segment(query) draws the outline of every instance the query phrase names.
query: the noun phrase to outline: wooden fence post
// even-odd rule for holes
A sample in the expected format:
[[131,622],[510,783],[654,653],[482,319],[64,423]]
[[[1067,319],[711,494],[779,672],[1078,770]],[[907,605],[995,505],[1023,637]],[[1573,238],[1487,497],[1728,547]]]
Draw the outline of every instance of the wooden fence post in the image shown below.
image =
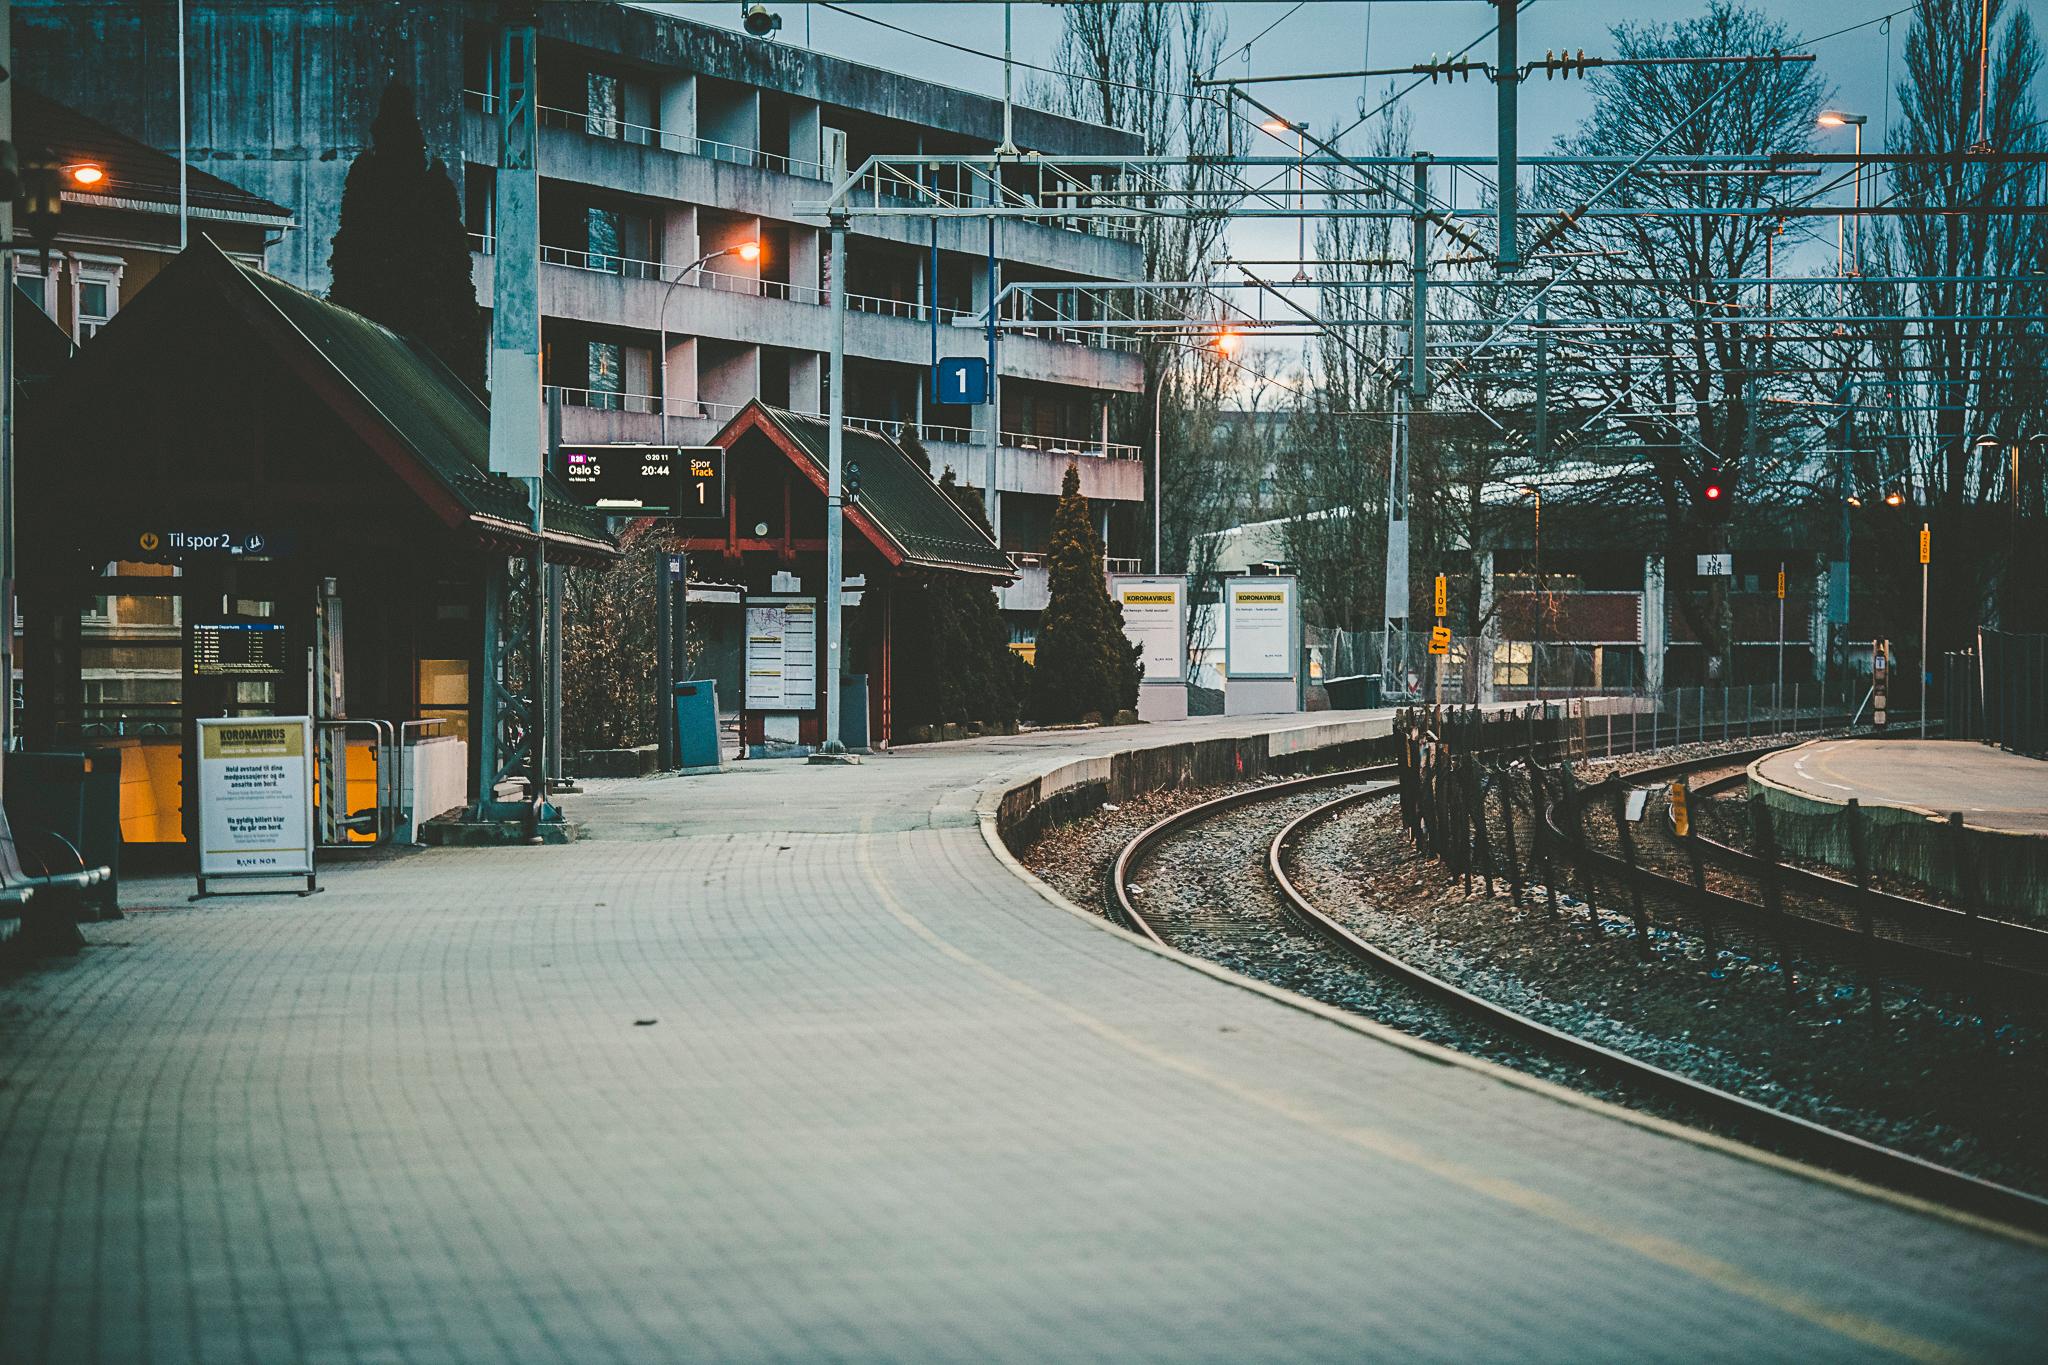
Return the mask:
[[1626,788],[1618,778],[1611,779],[1610,794],[1612,812],[1617,826],[1617,835],[1627,869],[1627,887],[1639,956],[1647,961],[1652,955],[1649,941],[1647,916],[1638,879],[1638,867],[1632,831],[1626,809]]
[[1749,805],[1756,855],[1764,862],[1761,874],[1766,909],[1777,924],[1781,969],[1784,979],[1788,1003],[1796,1008],[1798,1001],[1796,978],[1784,917],[1778,853],[1770,810],[1762,792],[1752,792]]
[[1544,772],[1540,766],[1532,763],[1529,770],[1531,799],[1533,852],[1544,883],[1548,913],[1554,920],[1559,918],[1559,910],[1555,868],[1552,855],[1552,836],[1547,826],[1548,800]]
[[1863,942],[1863,975],[1867,999],[1874,1014],[1882,1018],[1881,982],[1877,965],[1874,930],[1869,902],[1871,874],[1864,815],[1858,797],[1850,796],[1842,815],[1848,827],[1854,878],[1858,891],[1856,910],[1859,932]]

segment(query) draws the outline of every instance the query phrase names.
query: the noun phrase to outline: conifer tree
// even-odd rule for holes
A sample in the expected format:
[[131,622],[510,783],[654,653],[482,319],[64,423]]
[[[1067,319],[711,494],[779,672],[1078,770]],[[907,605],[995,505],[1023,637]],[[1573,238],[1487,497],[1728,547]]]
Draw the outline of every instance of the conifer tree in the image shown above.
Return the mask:
[[1093,712],[1108,720],[1117,710],[1135,708],[1140,676],[1139,647],[1125,639],[1121,609],[1109,598],[1104,571],[1104,547],[1091,522],[1087,502],[1079,490],[1078,468],[1070,464],[1052,520],[1047,558],[1049,602],[1041,618],[1032,677],[1033,715],[1043,722],[1071,721]]
[[[940,574],[902,604],[898,618],[899,638],[917,664],[902,671],[898,692],[901,715],[911,724],[963,723],[971,720],[1005,725],[1017,719],[1024,693],[1023,674],[1029,667],[1008,647],[1009,635],[994,591],[980,580],[961,574]],[[948,466],[938,479],[938,486],[971,519],[985,530],[989,528],[978,497],[958,486],[955,472]],[[921,444],[907,432],[902,442],[905,452],[921,462],[927,459]]]
[[484,334],[473,281],[469,247],[456,190],[444,164],[428,155],[409,89],[395,81],[386,87],[372,129],[372,146],[356,158],[347,175],[330,262],[330,299],[426,346],[480,396],[484,393]]

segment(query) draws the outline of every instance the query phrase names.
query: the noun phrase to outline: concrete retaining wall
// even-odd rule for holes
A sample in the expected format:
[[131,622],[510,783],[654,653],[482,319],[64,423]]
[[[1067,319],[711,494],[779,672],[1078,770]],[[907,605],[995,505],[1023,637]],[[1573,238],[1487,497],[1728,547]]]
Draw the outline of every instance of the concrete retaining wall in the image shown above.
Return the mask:
[[1391,713],[1381,716],[1298,726],[1244,737],[1194,740],[1071,760],[992,796],[997,832],[1013,851],[1031,842],[1043,829],[1090,814],[1104,804],[1174,787],[1209,785],[1269,775],[1293,775],[1321,769],[1392,761]]
[[[2048,838],[1964,825],[1962,851],[1946,817],[1912,808],[1863,803],[1865,842],[1874,872],[1910,878],[1932,889],[1944,903],[1963,907],[1965,857],[1978,909],[1996,916],[2037,926],[2048,926]],[[1853,875],[1855,869],[1845,804],[1795,791],[1773,782],[1751,764],[1748,790],[1762,794],[1770,809],[1777,842],[1786,853],[1827,864]]]

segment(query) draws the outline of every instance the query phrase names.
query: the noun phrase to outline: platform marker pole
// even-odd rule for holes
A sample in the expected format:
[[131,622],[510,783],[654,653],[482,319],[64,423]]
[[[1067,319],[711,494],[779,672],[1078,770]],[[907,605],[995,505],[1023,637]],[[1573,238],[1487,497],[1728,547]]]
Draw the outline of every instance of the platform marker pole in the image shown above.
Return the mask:
[[1919,736],[1925,739],[1927,726],[1927,690],[1932,677],[1928,649],[1928,604],[1931,539],[1929,523],[1923,522],[1919,543],[1919,556],[1922,569],[1922,603],[1919,653],[1920,673],[1920,705]]

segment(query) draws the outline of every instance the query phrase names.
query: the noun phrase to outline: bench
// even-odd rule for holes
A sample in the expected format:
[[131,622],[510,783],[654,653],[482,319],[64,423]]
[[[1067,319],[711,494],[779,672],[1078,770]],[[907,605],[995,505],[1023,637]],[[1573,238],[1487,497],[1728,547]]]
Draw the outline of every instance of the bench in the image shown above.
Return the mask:
[[12,939],[32,951],[73,951],[85,941],[75,922],[89,891],[111,878],[110,868],[88,866],[68,839],[52,831],[33,832],[31,858],[37,868],[34,872],[24,865],[19,844],[4,808],[0,805],[0,916],[11,908],[19,925]]

